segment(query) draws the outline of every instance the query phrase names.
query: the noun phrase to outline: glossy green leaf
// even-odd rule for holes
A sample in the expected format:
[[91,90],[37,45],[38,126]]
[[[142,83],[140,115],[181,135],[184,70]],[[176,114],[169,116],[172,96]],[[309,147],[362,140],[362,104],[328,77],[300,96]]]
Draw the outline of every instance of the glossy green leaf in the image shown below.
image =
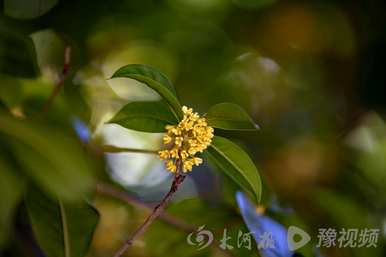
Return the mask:
[[182,116],[181,106],[177,98],[176,93],[173,86],[164,74],[152,67],[147,65],[137,64],[130,64],[120,68],[113,74],[111,78],[116,78],[123,77],[130,78],[136,80],[145,84],[157,92],[168,104],[172,110],[176,118],[180,119]]
[[177,124],[178,122],[168,106],[162,101],[158,101],[156,102],[133,102],[126,105],[118,112],[110,122],[111,123],[116,123],[126,128],[146,132],[165,132],[165,126],[171,124]]
[[260,177],[258,171],[253,162],[244,150],[237,145],[231,141],[222,137],[215,136],[209,148],[207,149],[206,154],[211,164],[212,164],[217,168],[222,171],[227,175],[246,191],[255,196],[256,201],[260,201],[262,187]]
[[15,159],[19,162],[25,173],[39,185],[47,191],[64,199],[69,200],[79,199],[85,193],[90,191],[93,187],[93,169],[90,161],[76,138],[65,133],[60,128],[46,126],[33,122],[25,120],[19,120],[4,113],[0,113],[0,134],[5,135],[7,142],[11,147],[15,155]]
[[235,104],[231,103],[221,103],[215,105],[210,108],[205,116],[210,126],[226,130],[249,130],[253,131],[259,128],[253,121],[247,113],[239,106]]
[[25,201],[32,228],[38,243],[47,257],[85,257],[89,248],[93,235],[95,229],[99,219],[99,214],[90,204],[83,202],[69,204],[50,197],[36,189],[31,189],[26,195]]
[[46,13],[53,7],[57,4],[58,0],[4,0],[4,13],[8,16],[13,18],[24,19],[29,19],[38,17]]

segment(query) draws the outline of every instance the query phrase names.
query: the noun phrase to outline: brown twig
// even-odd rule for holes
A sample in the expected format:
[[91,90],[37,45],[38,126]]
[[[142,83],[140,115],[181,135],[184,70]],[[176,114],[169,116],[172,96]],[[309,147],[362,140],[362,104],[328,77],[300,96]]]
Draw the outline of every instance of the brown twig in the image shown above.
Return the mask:
[[[152,211],[153,209],[152,207],[144,203],[129,195],[128,193],[115,188],[112,186],[103,182],[98,182],[96,187],[96,191],[101,194],[109,196],[127,203],[137,208],[143,209],[148,211]],[[195,232],[197,227],[189,224],[175,216],[170,214],[166,212],[163,212],[159,215],[159,219],[172,226],[188,233]],[[210,246],[221,252],[225,256],[229,257],[233,257],[230,251],[226,251],[218,246],[221,245],[217,242],[216,242]]]
[[187,175],[180,174],[178,170],[177,171],[173,181],[171,187],[169,191],[164,197],[159,204],[155,207],[151,213],[146,219],[143,224],[139,227],[123,245],[114,255],[114,257],[119,257],[123,255],[126,251],[132,244],[134,240],[143,234],[146,230],[162,213],[168,203],[171,199],[174,194],[178,189],[179,187],[183,182],[186,176]]
[[65,80],[67,77],[69,73],[71,61],[71,48],[70,46],[66,46],[64,50],[64,60],[63,67],[59,80],[55,86],[49,98],[44,106],[43,111],[43,113],[47,113],[53,103],[54,100],[59,93],[64,84]]

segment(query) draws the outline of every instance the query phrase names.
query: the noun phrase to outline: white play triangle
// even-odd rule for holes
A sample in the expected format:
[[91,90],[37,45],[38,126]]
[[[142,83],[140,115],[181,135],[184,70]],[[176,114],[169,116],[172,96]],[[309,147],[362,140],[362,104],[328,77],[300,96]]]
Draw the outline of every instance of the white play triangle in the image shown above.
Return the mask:
[[[295,226],[290,226],[288,229],[287,238],[288,246],[291,251],[294,251],[302,247],[308,243],[311,239],[310,235],[308,233],[301,229]],[[300,236],[301,239],[296,241],[294,240],[295,236]]]

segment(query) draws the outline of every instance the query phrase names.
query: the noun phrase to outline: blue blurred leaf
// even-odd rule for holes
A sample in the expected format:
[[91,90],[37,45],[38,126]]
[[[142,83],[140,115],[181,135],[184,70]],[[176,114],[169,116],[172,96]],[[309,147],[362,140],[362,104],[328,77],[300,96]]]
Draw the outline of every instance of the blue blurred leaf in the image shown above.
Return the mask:
[[87,143],[90,139],[91,135],[90,131],[86,124],[81,120],[80,119],[75,117],[75,118],[72,119],[72,125],[75,131],[79,138],[83,143]]
[[274,242],[274,248],[268,248],[260,249],[261,254],[265,257],[291,257],[294,253],[289,250],[287,240],[287,231],[285,227],[279,223],[272,219],[264,215],[259,214],[256,212],[256,208],[245,195],[245,194],[241,192],[236,192],[236,199],[241,212],[243,218],[248,228],[252,232],[257,244],[259,241],[261,236],[265,233],[271,234]]

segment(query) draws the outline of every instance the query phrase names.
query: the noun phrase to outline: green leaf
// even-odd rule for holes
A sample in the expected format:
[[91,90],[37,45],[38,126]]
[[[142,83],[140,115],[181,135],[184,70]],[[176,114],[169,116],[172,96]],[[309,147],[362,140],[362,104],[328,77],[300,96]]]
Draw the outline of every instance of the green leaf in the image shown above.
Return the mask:
[[111,123],[116,123],[126,128],[146,132],[165,132],[165,126],[171,124],[175,124],[179,123],[166,104],[162,101],[158,101],[156,102],[133,102],[126,105],[118,112],[110,122]]
[[278,0],[234,0],[233,3],[237,6],[241,8],[250,9],[257,9],[266,7],[275,3]]
[[123,77],[130,78],[136,80],[145,84],[157,92],[168,104],[172,110],[174,114],[177,119],[181,119],[182,115],[181,106],[177,98],[175,90],[171,83],[164,74],[152,67],[147,65],[137,64],[130,64],[120,68],[113,74],[111,78],[116,78]]
[[260,177],[258,171],[253,162],[244,150],[231,141],[223,137],[215,136],[211,144],[205,153],[211,163],[220,170],[223,171],[233,180],[247,192],[255,196],[255,198],[259,203],[261,196],[261,189],[262,187]]
[[205,116],[210,126],[226,130],[246,130],[253,131],[259,128],[253,121],[247,113],[239,106],[235,104],[231,103],[221,103],[215,105],[211,107]]
[[16,106],[21,102],[22,96],[22,88],[21,84],[19,80],[14,78],[2,75],[0,75],[0,101],[3,101],[8,108],[11,108]]
[[33,43],[30,37],[24,35],[16,32],[17,28],[10,28],[7,24],[3,24],[0,20],[0,73],[16,77],[31,78],[35,77],[39,75],[37,61]]
[[3,113],[0,113],[0,135],[5,135],[7,142],[11,147],[16,159],[20,164],[26,174],[47,191],[66,200],[75,200],[92,189],[94,180],[92,166],[81,145],[75,136],[70,136],[61,129],[54,127],[46,126],[27,120],[22,121]]
[[0,206],[0,245],[1,247],[8,235],[9,228],[12,223],[11,221],[12,217],[17,205],[21,199],[24,188],[24,182],[22,178],[15,172],[15,168],[5,156],[1,156],[4,154],[2,150],[0,153],[0,193],[1,197]]
[[8,16],[13,18],[24,19],[29,19],[38,17],[44,14],[57,4],[58,0],[4,0],[4,13]]
[[45,253],[47,257],[82,257],[86,256],[88,250],[97,224],[99,219],[99,215],[95,208],[85,202],[81,202],[69,204],[56,199],[51,198],[37,189],[31,189],[26,195],[25,201],[32,228],[36,238],[40,246]]

